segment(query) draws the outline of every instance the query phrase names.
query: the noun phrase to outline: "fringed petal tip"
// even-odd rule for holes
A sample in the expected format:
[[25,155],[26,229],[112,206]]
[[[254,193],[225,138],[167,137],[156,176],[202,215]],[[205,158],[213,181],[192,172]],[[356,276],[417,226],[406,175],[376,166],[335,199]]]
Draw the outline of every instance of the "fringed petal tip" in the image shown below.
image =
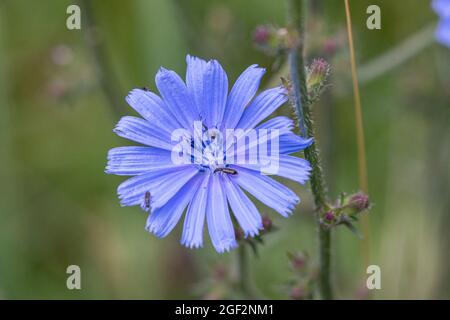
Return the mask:
[[310,146],[314,143],[314,138],[310,137],[312,138],[308,138],[304,139],[303,137],[304,141],[304,148],[306,148]]
[[186,241],[181,240],[180,243],[181,244],[187,248],[190,249],[199,249],[203,247],[203,243],[201,242],[197,242],[193,241],[191,242],[184,240]]
[[216,246],[215,245],[215,249],[219,254],[223,254],[229,252],[234,249],[238,247],[238,244],[236,240],[234,239],[230,239],[228,240],[222,241],[220,245]]
[[256,226],[256,230],[246,231],[244,231],[244,237],[245,239],[249,238],[253,238],[259,235],[260,233],[260,231],[264,230],[264,228],[262,222],[262,221]]
[[187,64],[191,63],[192,62],[206,62],[205,60],[196,56],[190,55],[191,54],[187,54],[185,60]]
[[289,205],[286,207],[284,212],[280,212],[281,216],[285,218],[288,218],[294,214],[294,211],[297,205],[301,202],[300,198],[296,197],[298,198],[292,200],[294,201]]
[[161,228],[158,228],[154,225],[146,225],[145,230],[150,233],[154,235],[155,237],[159,238],[163,238],[168,234],[165,234],[161,232]]
[[162,66],[160,66],[158,70],[158,73],[161,73],[170,72],[170,70]]
[[286,100],[289,93],[288,89],[285,86],[281,85],[280,86],[273,88],[276,89],[277,89],[280,94],[286,95]]

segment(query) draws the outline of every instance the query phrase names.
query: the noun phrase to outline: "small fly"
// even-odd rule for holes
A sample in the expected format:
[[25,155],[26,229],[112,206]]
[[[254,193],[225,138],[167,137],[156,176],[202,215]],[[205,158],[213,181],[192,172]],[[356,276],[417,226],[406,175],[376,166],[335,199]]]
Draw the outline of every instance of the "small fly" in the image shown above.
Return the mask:
[[149,91],[151,90],[147,87],[145,86],[141,88],[141,89],[145,91]]
[[238,174],[237,170],[230,168],[216,168],[214,171],[214,173],[218,172],[222,172],[228,174],[234,175]]
[[150,200],[151,196],[149,191],[148,190],[145,194],[145,208],[148,209],[150,208]]

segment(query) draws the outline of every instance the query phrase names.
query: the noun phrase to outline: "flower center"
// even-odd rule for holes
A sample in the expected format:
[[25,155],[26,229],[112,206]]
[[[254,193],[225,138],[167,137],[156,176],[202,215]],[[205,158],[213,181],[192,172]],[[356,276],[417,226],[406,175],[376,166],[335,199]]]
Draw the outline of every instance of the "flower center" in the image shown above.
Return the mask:
[[191,145],[193,148],[193,154],[191,157],[192,161],[200,166],[204,170],[208,169],[215,173],[217,169],[226,168],[226,159],[224,149],[224,141],[222,133],[216,128],[208,129],[203,127],[200,134],[199,130],[194,133],[194,137],[191,141]]

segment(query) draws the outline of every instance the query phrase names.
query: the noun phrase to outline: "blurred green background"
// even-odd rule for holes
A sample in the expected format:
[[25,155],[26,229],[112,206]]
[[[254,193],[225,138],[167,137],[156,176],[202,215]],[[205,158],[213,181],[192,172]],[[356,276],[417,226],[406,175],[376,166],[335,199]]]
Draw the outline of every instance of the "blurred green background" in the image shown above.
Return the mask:
[[[185,54],[218,59],[227,71],[231,84],[248,65],[256,63],[269,69],[262,86],[277,78],[275,59],[257,51],[252,42],[252,31],[261,23],[285,24],[286,5],[284,1],[262,0],[174,0],[80,1],[82,30],[68,30],[66,9],[73,1],[49,0],[1,0],[0,8],[0,298],[133,299],[220,297],[238,297],[218,280],[223,269],[232,279],[235,272],[236,252],[218,256],[207,241],[204,249],[192,251],[179,245],[180,226],[166,239],[158,240],[144,230],[146,215],[137,207],[120,208],[115,189],[124,178],[103,174],[107,151],[112,147],[133,144],[113,135],[112,129],[122,114],[134,114],[123,98],[131,88],[146,86],[155,91],[154,76],[161,65],[185,75]],[[383,288],[372,293],[372,298],[402,299],[421,298],[450,298],[449,230],[450,58],[450,50],[433,43],[404,64],[361,86],[369,173],[370,195],[374,206],[370,213],[370,263],[381,266]],[[335,55],[328,57],[334,71],[327,93],[315,107],[324,167],[332,196],[336,197],[341,191],[356,192],[358,188],[353,102],[345,25],[344,2],[339,0],[313,1],[307,31],[309,57],[324,56],[324,44],[331,39],[337,43]],[[271,216],[279,230],[267,236],[258,256],[250,260],[255,286],[268,298],[289,298],[287,283],[293,278],[286,253],[306,250],[314,261],[316,254],[315,230],[309,189],[288,183],[304,200],[288,221],[261,205],[261,212]],[[387,1],[351,0],[358,63],[360,67],[437,20],[428,0]],[[358,239],[345,229],[339,227],[332,238],[336,248],[334,277],[339,298],[363,298],[366,275]],[[382,31],[366,29],[366,7],[377,3],[382,9]],[[66,267],[72,264],[80,265],[82,273],[82,290],[67,290],[66,285]],[[279,113],[291,114],[287,105]]]

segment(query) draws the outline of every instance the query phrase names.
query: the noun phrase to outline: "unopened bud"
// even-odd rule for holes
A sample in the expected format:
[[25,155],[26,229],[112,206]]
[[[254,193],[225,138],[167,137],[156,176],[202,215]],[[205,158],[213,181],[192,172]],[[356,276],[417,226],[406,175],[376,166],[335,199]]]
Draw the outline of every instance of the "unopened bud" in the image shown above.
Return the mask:
[[305,253],[301,252],[293,254],[291,253],[290,252],[289,256],[292,267],[295,270],[300,270],[304,268],[307,262],[307,256]]
[[266,45],[268,43],[270,36],[270,32],[269,27],[268,27],[264,25],[261,25],[257,27],[253,34],[253,39],[256,44],[262,46]]
[[303,299],[305,296],[305,292],[304,288],[300,285],[295,285],[297,286],[292,287],[290,293],[290,295],[291,299],[298,300]]
[[265,231],[269,231],[271,230],[273,225],[272,221],[268,216],[264,216],[262,219],[262,225]]
[[326,55],[330,57],[335,55],[338,49],[338,41],[334,38],[330,38],[325,41],[323,46],[323,50]]
[[273,25],[259,25],[253,33],[253,40],[257,47],[267,54],[270,55],[275,56],[287,50],[294,49],[298,45],[299,39],[298,33],[294,30],[289,29],[284,27],[280,28]]
[[359,212],[361,212],[368,209],[370,204],[368,196],[362,193],[358,193],[351,196],[348,203],[349,207],[353,208]]
[[334,220],[334,216],[335,217],[333,212],[331,211],[327,211],[329,212],[326,212],[324,216],[325,220],[330,222]]
[[321,58],[317,58],[319,59],[314,59],[313,61],[308,68],[307,81],[307,83],[308,89],[312,90],[316,87],[322,86],[327,79],[328,76],[330,72],[330,67],[329,63],[325,60]]

